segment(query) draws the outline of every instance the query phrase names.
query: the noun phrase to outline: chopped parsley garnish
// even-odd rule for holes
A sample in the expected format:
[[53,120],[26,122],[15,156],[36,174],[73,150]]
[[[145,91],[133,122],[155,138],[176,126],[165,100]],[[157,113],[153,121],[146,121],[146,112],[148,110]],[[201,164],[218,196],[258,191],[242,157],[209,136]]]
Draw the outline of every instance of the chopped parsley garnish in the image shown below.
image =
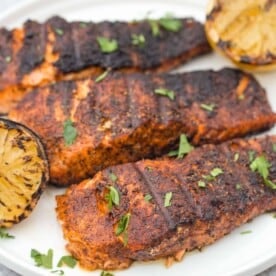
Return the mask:
[[95,83],[99,83],[100,82],[106,78],[110,71],[108,68],[106,71],[105,71],[101,74],[95,79]]
[[242,235],[247,234],[251,234],[253,232],[250,230],[246,230],[239,233]]
[[50,272],[53,274],[60,275],[64,275],[65,274],[63,270],[55,270]]
[[273,144],[272,147],[272,151],[275,152],[276,152],[276,144]]
[[73,124],[73,122],[69,119],[68,119],[64,122],[63,127],[63,135],[65,142],[66,145],[68,146],[73,144],[77,136],[77,131]]
[[152,198],[153,197],[149,194],[147,194],[144,196],[144,200],[147,202],[149,202]]
[[168,14],[164,17],[160,18],[158,22],[159,22],[160,26],[161,26],[165,29],[169,31],[176,32],[177,32],[181,29],[182,25],[182,24],[181,20],[177,19],[178,18],[173,18],[171,14]]
[[239,158],[239,153],[235,153],[234,157],[234,161],[237,162]]
[[179,146],[178,150],[169,152],[168,156],[177,156],[179,158],[183,158],[185,154],[187,154],[193,150],[194,148],[188,141],[187,136],[185,134],[181,134],[180,137]]
[[112,171],[110,174],[109,172],[109,177],[111,181],[116,182],[118,178]]
[[204,175],[203,178],[209,181],[212,181],[213,180],[218,176],[222,174],[223,174],[223,170],[217,167],[217,168],[212,169],[209,175]]
[[51,249],[48,250],[47,254],[43,254],[38,251],[34,249],[32,249],[31,252],[31,258],[33,258],[36,264],[36,266],[41,267],[43,267],[47,269],[52,269],[53,265],[53,250]]
[[115,275],[107,271],[102,271],[100,275],[101,276],[113,276]]
[[120,197],[118,192],[116,188],[112,186],[109,186],[108,189],[109,189],[109,193],[106,195],[105,199],[106,199],[108,203],[108,207],[110,211],[114,205],[118,206],[120,202]]
[[172,192],[168,192],[165,194],[164,203],[164,207],[168,207],[171,206],[172,194]]
[[55,28],[55,32],[59,35],[61,36],[65,33],[64,32],[63,30],[59,28]]
[[206,183],[204,181],[200,180],[199,182],[198,180],[198,186],[201,188],[205,188],[206,187]]
[[103,37],[97,37],[97,41],[100,47],[102,53],[111,53],[117,50],[118,50],[118,43],[115,39],[111,39]]
[[169,99],[174,100],[175,98],[175,92],[171,90],[163,88],[159,88],[154,90],[155,94],[157,94],[168,97]]
[[250,162],[252,162],[254,158],[255,154],[255,151],[252,150],[248,152],[249,163]]
[[83,22],[80,22],[79,25],[82,29],[83,28],[87,27],[87,23]]
[[14,239],[15,237],[14,236],[9,234],[4,228],[0,228],[0,238],[3,239]]
[[126,232],[126,231],[128,227],[131,215],[132,214],[128,213],[121,217],[121,220],[120,218],[119,222],[115,231],[116,236],[117,236],[125,232]]
[[241,184],[237,183],[239,184],[236,184],[235,188],[237,189],[235,190],[240,190],[242,188]]
[[255,158],[250,165],[250,169],[255,172],[256,170],[264,179],[268,179],[267,178],[269,174],[269,169],[271,166],[271,165],[264,156],[260,156],[256,158]]
[[149,23],[151,27],[152,35],[155,37],[160,35],[160,29],[158,21],[154,20],[148,20]]
[[62,267],[64,265],[69,266],[67,267],[74,268],[76,266],[77,262],[77,260],[71,256],[62,256],[59,261],[57,265],[58,267]]
[[200,107],[205,110],[207,111],[211,111],[209,112],[213,111],[216,105],[214,104],[201,104]]
[[11,56],[6,56],[5,59],[6,62],[9,63],[10,63],[12,59]]
[[265,157],[266,156],[261,156],[257,157],[252,161],[250,165],[250,169],[254,172],[258,172],[259,174],[263,179],[266,186],[274,190],[276,189],[276,183],[274,183],[270,180],[268,179],[269,173],[269,169],[271,166],[271,165]]
[[132,44],[138,46],[142,47],[144,46],[146,41],[144,35],[142,34],[132,34]]

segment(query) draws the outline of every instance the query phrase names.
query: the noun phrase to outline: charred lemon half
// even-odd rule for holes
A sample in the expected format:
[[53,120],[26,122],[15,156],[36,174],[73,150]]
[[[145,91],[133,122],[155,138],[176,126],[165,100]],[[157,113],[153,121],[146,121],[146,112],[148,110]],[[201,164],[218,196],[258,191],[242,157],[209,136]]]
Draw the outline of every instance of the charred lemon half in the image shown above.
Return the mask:
[[7,228],[27,217],[36,205],[39,198],[49,179],[49,173],[48,164],[44,149],[38,137],[31,130],[20,124],[4,119],[0,119],[0,227]]
[[206,34],[211,45],[224,54],[240,67],[251,70],[259,70],[259,71],[276,69],[276,0],[212,0],[209,4],[207,12],[207,16],[205,26]]

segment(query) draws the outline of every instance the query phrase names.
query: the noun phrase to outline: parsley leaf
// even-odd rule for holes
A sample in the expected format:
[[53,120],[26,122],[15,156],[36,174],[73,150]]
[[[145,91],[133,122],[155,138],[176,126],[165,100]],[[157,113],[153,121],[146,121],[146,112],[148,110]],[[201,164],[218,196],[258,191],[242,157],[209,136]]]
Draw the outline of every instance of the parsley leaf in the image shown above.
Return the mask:
[[255,151],[251,150],[248,152],[249,163],[250,162],[252,162],[254,158],[255,154]]
[[95,79],[95,83],[98,83],[105,79],[110,71],[108,68],[106,71],[105,71],[101,74]]
[[34,249],[32,249],[31,252],[31,256],[34,260],[36,264],[36,266],[40,267],[41,266],[47,269],[52,269],[53,265],[53,250],[51,249],[48,250],[47,254],[43,254],[38,251]]
[[97,37],[97,41],[100,47],[102,53],[111,53],[117,50],[118,50],[118,42],[114,39],[110,39],[103,37]]
[[152,198],[153,197],[149,194],[147,194],[144,196],[144,200],[147,202],[149,202]]
[[199,182],[198,180],[198,186],[201,188],[205,188],[206,187],[206,183],[204,181],[200,180]]
[[160,35],[160,30],[158,21],[154,20],[148,20],[149,23],[151,28],[152,35],[155,37]]
[[165,194],[164,203],[164,207],[168,207],[171,206],[171,202],[172,196],[173,195],[172,192],[168,192]]
[[168,14],[166,16],[160,19],[159,20],[159,24],[165,29],[169,31],[176,32],[177,32],[181,29],[182,25],[182,24],[181,20],[177,19],[178,18],[173,18],[172,15]]
[[68,119],[64,122],[63,127],[63,135],[65,142],[66,145],[68,146],[73,144],[77,136],[77,131],[73,124],[73,122],[69,119]]
[[131,215],[132,214],[128,213],[124,215],[123,215],[119,221],[119,222],[115,231],[116,236],[117,236],[123,233],[127,230],[129,223]]
[[62,275],[64,275],[65,274],[63,270],[55,270],[50,272],[53,274]]
[[132,34],[132,44],[138,46],[142,47],[144,46],[146,41],[144,35],[142,34]]
[[118,178],[112,171],[110,174],[109,172],[109,177],[111,181],[116,182]]
[[116,188],[112,186],[109,186],[108,189],[109,189],[109,193],[106,195],[106,199],[108,203],[108,207],[110,211],[111,210],[113,206],[114,205],[118,206],[120,202],[120,197],[118,192]]
[[163,88],[159,88],[154,90],[155,94],[157,94],[168,97],[169,99],[174,100],[175,98],[175,92],[171,90]]
[[115,275],[107,271],[102,271],[100,275],[101,276],[113,276]]
[[3,239],[12,239],[16,238],[12,235],[11,235],[7,232],[6,232],[5,228],[0,228],[0,238]]
[[71,256],[62,256],[59,261],[57,265],[57,267],[62,267],[64,265],[69,266],[67,267],[74,268],[76,266],[77,262],[77,260]]
[[192,151],[194,148],[188,141],[187,136],[185,134],[181,134],[180,137],[179,147],[178,152],[178,158],[183,158],[184,155]]
[[207,111],[211,111],[209,112],[213,111],[216,105],[214,104],[208,104],[210,105],[206,104],[201,104],[200,107],[205,110]]
[[269,174],[269,169],[271,166],[271,165],[266,159],[264,156],[260,156],[256,158],[255,158],[250,165],[250,169],[255,172],[256,170],[264,179],[268,179],[267,178]]
[[223,174],[223,170],[219,168],[215,168],[213,169],[212,169],[209,175],[204,175],[203,178],[209,181],[211,181],[215,179],[215,178],[221,174]]
[[251,234],[253,232],[250,230],[246,230],[239,233],[242,235],[247,234]]
[[55,28],[55,32],[60,36],[61,36],[65,33],[64,32],[63,30],[59,28]]

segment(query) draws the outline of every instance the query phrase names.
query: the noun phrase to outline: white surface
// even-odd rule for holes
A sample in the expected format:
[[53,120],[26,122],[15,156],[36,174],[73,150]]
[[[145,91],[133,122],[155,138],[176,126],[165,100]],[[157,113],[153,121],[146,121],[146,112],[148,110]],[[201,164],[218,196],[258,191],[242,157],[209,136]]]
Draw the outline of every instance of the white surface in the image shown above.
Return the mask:
[[[186,255],[183,261],[174,265],[168,269],[163,266],[161,262],[145,263],[137,263],[127,270],[115,272],[115,276],[135,276],[141,275],[145,276],[174,275],[210,276],[245,275],[254,275],[276,263],[276,219],[273,219],[271,214],[266,214],[243,226],[224,238],[200,252],[196,251]],[[140,0],[136,2],[127,0],[54,0],[24,1],[24,5],[20,6],[23,1],[6,1],[0,0],[0,7],[6,3],[17,3],[13,10],[0,15],[0,26],[19,26],[28,18],[36,19],[42,21],[54,14],[64,15],[68,19],[98,20],[107,19],[132,19],[145,17],[148,11],[153,11],[152,16],[164,15],[168,11],[180,16],[194,16],[202,21],[204,20],[205,1],[196,0],[156,0],[152,1]],[[30,250],[34,248],[42,252],[46,252],[50,248],[54,249],[55,264],[60,257],[65,254],[64,246],[65,242],[62,237],[62,233],[59,225],[56,220],[54,194],[64,192],[50,187],[42,197],[37,207],[30,217],[9,231],[17,238],[13,240],[1,240],[0,247],[0,262],[21,274],[29,276],[34,275],[55,275],[46,270],[35,267],[33,261],[30,257]],[[183,70],[210,68],[216,69],[232,65],[215,53],[195,60],[184,66]],[[276,95],[275,90],[276,82],[275,73],[255,75],[267,90],[274,110],[276,110]],[[64,269],[67,275],[99,275],[100,271],[92,272],[87,272],[78,268],[72,269]],[[240,231],[252,230],[252,234],[240,235]],[[275,127],[272,133],[276,133]]]

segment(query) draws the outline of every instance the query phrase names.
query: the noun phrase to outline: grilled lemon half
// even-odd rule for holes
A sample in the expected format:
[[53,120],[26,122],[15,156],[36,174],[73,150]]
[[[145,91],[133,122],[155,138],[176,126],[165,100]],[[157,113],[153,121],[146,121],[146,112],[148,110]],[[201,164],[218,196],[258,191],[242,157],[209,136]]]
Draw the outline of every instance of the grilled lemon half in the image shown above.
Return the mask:
[[6,228],[10,227],[14,224],[19,222],[28,216],[36,205],[39,198],[49,179],[49,171],[48,164],[45,152],[40,140],[31,130],[20,124],[4,119],[0,119],[0,227]]
[[240,67],[246,69],[259,71],[276,69],[276,0],[213,0],[209,2],[205,26],[206,34],[211,45],[224,54]]

